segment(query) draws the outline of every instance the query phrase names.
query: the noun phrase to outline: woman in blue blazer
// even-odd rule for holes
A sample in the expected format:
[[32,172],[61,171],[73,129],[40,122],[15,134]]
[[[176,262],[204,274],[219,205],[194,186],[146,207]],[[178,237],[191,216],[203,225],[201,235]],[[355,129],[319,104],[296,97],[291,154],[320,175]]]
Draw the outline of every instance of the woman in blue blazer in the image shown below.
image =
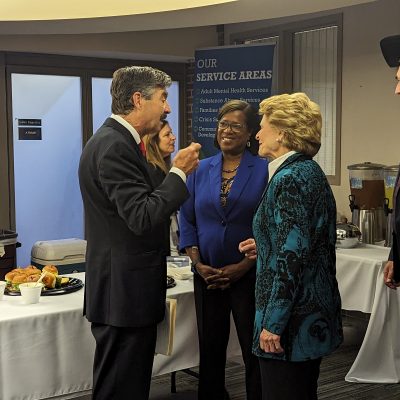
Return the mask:
[[[342,341],[341,304],[335,273],[336,207],[331,189],[323,171],[312,158],[320,149],[322,120],[318,105],[314,103],[303,93],[274,96],[265,100],[260,104],[261,128],[256,137],[259,141],[259,156],[270,158],[269,171],[270,180],[254,216],[253,227],[257,253],[256,309],[253,351],[259,358],[262,378],[263,400],[317,400],[317,384],[321,358],[336,349]],[[239,249],[248,253],[250,249],[242,244]]]
[[187,182],[190,197],[180,209],[180,247],[186,249],[187,254],[191,257],[194,270],[194,288],[200,351],[200,372],[198,398],[202,400],[225,400],[225,374],[226,352],[229,336],[231,312],[235,322],[246,370],[246,388],[248,400],[261,400],[261,382],[257,358],[251,352],[252,334],[255,311],[254,298],[255,276],[254,261],[246,259],[238,250],[239,243],[252,234],[252,222],[253,214],[267,181],[267,162],[250,152],[255,133],[259,127],[259,119],[256,113],[248,103],[240,100],[231,100],[223,105],[218,116],[218,126],[215,138],[215,144],[221,151],[215,156],[202,160],[195,174],[189,177]]

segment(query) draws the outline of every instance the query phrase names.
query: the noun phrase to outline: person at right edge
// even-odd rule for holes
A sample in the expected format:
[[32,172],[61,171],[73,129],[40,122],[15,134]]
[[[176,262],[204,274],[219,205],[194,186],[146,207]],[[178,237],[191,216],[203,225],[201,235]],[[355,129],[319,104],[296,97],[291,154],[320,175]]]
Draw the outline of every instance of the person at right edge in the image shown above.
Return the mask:
[[256,292],[256,311],[253,341],[253,352],[259,359],[262,381],[262,400],[316,400],[321,358],[334,351],[343,341],[341,314],[341,301],[336,278],[336,205],[332,191],[325,175],[318,163],[311,158],[320,150],[322,121],[320,108],[303,93],[294,93],[275,96],[262,100],[259,111],[262,116],[261,127],[255,138],[259,140],[259,156],[269,158],[269,182],[255,213],[253,221],[254,240],[250,239],[240,244],[239,250],[250,258],[256,253],[257,261]]
[[[400,258],[399,254],[400,246],[400,197],[399,193],[400,183],[400,170],[396,179],[393,201],[392,231],[393,237],[393,242],[389,257],[389,259],[384,268],[384,284],[393,290],[400,286]],[[397,68],[397,72],[395,78],[397,82],[395,90],[395,94],[400,95],[400,35],[385,37],[380,43],[383,55],[389,67]]]
[[220,151],[214,156],[201,160],[198,170],[188,178],[188,188],[191,196],[182,206],[180,212],[180,249],[184,248],[191,258],[194,271],[194,291],[199,341],[200,358],[198,396],[198,400],[224,400],[230,397],[225,391],[225,370],[227,347],[230,334],[230,321],[233,316],[245,366],[245,372],[247,400],[261,400],[261,381],[258,361],[251,351],[255,310],[254,298],[255,276],[255,262],[247,258],[238,251],[238,244],[253,233],[251,226],[253,214],[267,181],[268,173],[267,162],[256,155],[257,143],[254,138],[259,125],[259,118],[255,109],[247,102],[240,100],[230,100],[220,107],[214,144]]

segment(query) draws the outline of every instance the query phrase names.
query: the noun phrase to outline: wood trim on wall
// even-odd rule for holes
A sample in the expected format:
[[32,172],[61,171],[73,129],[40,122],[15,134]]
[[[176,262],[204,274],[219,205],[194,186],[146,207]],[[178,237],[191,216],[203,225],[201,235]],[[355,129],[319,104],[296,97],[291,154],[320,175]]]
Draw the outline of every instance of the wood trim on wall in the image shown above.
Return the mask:
[[46,67],[67,70],[88,71],[101,73],[108,72],[110,77],[115,70],[122,67],[130,65],[145,65],[160,69],[170,75],[175,80],[183,79],[184,75],[184,63],[157,62],[144,60],[97,58],[48,54],[28,53],[0,52],[5,58],[5,64],[9,66],[38,67]]
[[3,54],[0,54],[0,229],[11,229],[10,208],[10,194],[9,190],[10,186],[10,179],[8,167],[9,166],[8,153],[7,116],[6,83],[6,75],[5,58]]

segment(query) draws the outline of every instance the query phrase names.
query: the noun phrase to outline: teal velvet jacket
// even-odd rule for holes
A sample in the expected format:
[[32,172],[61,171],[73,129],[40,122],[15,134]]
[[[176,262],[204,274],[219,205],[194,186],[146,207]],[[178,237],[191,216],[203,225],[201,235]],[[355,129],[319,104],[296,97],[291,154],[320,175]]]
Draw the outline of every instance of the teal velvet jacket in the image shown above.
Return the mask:
[[[317,163],[307,156],[297,153],[289,157],[278,169],[267,186],[255,214],[253,221],[253,229],[257,250],[256,310],[253,344],[253,354],[262,357],[280,359],[288,361],[304,361],[318,358],[332,352],[343,340],[341,317],[341,301],[336,278],[336,257],[335,253],[336,231],[336,205],[331,189],[323,172]],[[281,336],[281,343],[285,353],[279,354],[266,353],[260,349],[259,339],[262,328]]]

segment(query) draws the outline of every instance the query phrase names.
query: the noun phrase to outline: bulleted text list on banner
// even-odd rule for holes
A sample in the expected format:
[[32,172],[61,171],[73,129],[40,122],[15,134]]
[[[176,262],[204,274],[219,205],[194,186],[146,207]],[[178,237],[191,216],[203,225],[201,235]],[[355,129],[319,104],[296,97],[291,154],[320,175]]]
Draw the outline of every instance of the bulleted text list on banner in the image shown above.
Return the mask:
[[260,102],[271,95],[274,49],[275,45],[242,45],[195,50],[195,69],[193,98],[192,129],[193,140],[202,144],[201,158],[213,156],[218,151],[214,145],[214,138],[217,126],[217,118],[220,107],[227,101],[233,99],[239,99],[247,101],[257,110]]

